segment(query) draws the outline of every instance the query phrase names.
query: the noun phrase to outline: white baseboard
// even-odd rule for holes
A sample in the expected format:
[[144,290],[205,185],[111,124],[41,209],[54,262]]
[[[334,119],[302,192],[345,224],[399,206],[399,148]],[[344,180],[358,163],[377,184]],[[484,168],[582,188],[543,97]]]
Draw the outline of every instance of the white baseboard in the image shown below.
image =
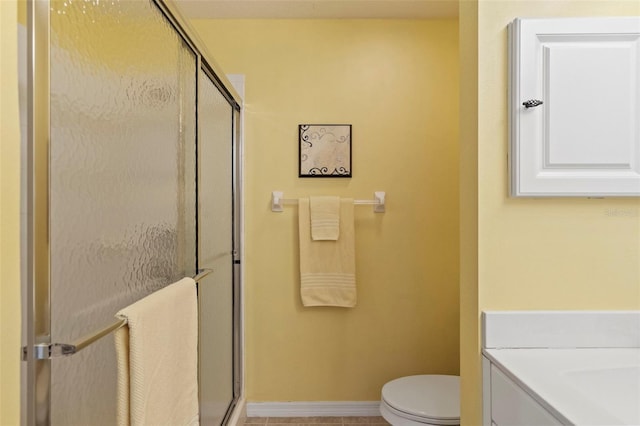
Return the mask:
[[247,412],[247,417],[328,417],[359,416],[363,417],[380,416],[379,405],[380,401],[346,401],[330,402],[318,401],[316,402],[247,402],[246,406]]

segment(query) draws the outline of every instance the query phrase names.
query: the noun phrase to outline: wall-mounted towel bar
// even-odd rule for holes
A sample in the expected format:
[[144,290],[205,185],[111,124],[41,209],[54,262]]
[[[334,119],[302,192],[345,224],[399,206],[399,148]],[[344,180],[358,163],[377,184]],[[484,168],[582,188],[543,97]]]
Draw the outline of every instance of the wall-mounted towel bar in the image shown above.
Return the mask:
[[[383,191],[376,191],[374,194],[374,199],[370,200],[354,200],[354,205],[374,205],[374,212],[379,213],[385,213],[385,197],[386,193]],[[288,204],[297,204],[299,200],[295,199],[284,199],[282,191],[272,191],[272,205],[271,210],[274,212],[283,212],[283,205]]]
[[[34,345],[34,359],[50,359],[60,357],[70,356],[78,352],[105,336],[125,325],[127,320],[117,320],[98,331],[78,339],[71,343],[43,343]],[[196,283],[213,271],[210,269],[201,269],[193,278]],[[23,359],[26,359],[26,348],[23,346]]]

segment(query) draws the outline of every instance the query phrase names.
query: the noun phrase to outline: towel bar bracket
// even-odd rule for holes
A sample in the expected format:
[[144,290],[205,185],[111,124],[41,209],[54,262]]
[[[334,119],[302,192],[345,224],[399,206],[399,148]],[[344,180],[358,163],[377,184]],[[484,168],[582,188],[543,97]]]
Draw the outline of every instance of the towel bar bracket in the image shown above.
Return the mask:
[[375,191],[374,194],[374,198],[375,202],[374,207],[374,212],[377,213],[384,213],[385,211],[385,197],[386,193],[383,191]]
[[[76,353],[77,349],[75,345],[62,343],[55,343],[49,344],[43,343],[34,345],[34,352],[33,350],[34,359],[39,360],[43,360],[63,357],[70,356]],[[23,361],[26,361],[27,355],[26,347],[22,347]]]

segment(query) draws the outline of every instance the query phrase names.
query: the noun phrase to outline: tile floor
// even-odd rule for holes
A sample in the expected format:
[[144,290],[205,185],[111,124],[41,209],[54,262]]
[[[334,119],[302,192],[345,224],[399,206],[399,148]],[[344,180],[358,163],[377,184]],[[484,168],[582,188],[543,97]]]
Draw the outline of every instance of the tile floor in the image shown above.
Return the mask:
[[259,425],[268,426],[349,426],[356,425],[379,426],[387,426],[390,424],[381,417],[272,417],[268,418],[264,417],[250,417],[245,419],[244,425],[261,426]]

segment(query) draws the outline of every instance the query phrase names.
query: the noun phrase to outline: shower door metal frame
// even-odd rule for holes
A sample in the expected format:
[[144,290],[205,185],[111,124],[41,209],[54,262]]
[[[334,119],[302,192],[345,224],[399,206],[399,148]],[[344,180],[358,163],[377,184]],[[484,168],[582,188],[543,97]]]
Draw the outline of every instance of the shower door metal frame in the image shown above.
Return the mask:
[[[51,345],[49,246],[49,151],[50,129],[50,0],[27,0],[27,133],[21,148],[21,267],[22,328],[21,333],[22,348],[21,379],[21,424],[28,426],[50,425],[51,360],[40,356],[38,345]],[[225,417],[227,421],[242,392],[241,313],[240,277],[241,245],[241,163],[238,153],[240,145],[240,123],[241,99],[185,18],[181,14],[172,0],[139,0],[154,3],[196,55],[196,70],[205,69],[211,74],[216,85],[232,107],[234,112],[233,166],[234,246],[234,283],[233,378],[233,399]],[[198,113],[196,107],[196,150],[199,140],[197,125]],[[198,83],[196,77],[196,103],[198,94]]]
[[[232,124],[233,131],[232,138],[232,190],[233,222],[232,226],[233,240],[233,249],[232,253],[233,265],[233,305],[232,309],[233,319],[233,366],[232,399],[223,420],[223,425],[228,422],[242,394],[243,388],[243,378],[242,309],[242,249],[243,245],[242,236],[243,229],[242,220],[242,178],[243,174],[241,154],[242,138],[241,130],[242,112],[242,100],[230,82],[189,23],[182,15],[172,0],[151,0],[163,11],[174,27],[191,46],[197,56],[196,73],[200,70],[205,72],[232,108],[233,113]],[[197,151],[200,141],[198,103],[196,109],[196,199],[198,199],[197,176],[197,170],[200,166]],[[200,94],[199,78],[196,78],[196,97]],[[196,221],[196,236],[197,238],[199,216]],[[196,239],[196,249],[198,244]],[[196,253],[196,262],[198,257]]]
[[[242,269],[242,201],[242,194],[241,190],[242,174],[241,142],[242,138],[242,111],[240,105],[235,102],[233,96],[226,91],[224,84],[209,64],[202,62],[199,68],[220,92],[232,108],[232,133],[231,137],[232,147],[232,222],[232,259],[233,265],[232,272],[233,276],[232,289],[232,313],[234,327],[232,331],[233,371],[232,400],[223,419],[223,424],[227,423],[233,412],[242,393],[243,373],[242,354],[242,296],[241,291]],[[199,167],[199,159],[196,154],[196,167]],[[198,147],[200,142],[200,133],[198,132]],[[197,85],[201,84],[198,78]]]
[[[50,314],[48,248],[44,253],[39,249],[43,243],[48,245],[49,233],[48,225],[49,207],[48,160],[44,169],[40,161],[43,157],[48,158],[50,109],[49,86],[50,65],[49,58],[49,36],[50,32],[49,1],[30,0],[27,4],[27,133],[22,151],[21,202],[21,266],[22,312],[22,352],[23,362],[21,368],[21,423],[26,425],[49,424],[50,359],[37,359],[35,352],[36,344],[50,344]],[[47,220],[40,220],[44,214]],[[36,266],[40,267],[38,275]]]

